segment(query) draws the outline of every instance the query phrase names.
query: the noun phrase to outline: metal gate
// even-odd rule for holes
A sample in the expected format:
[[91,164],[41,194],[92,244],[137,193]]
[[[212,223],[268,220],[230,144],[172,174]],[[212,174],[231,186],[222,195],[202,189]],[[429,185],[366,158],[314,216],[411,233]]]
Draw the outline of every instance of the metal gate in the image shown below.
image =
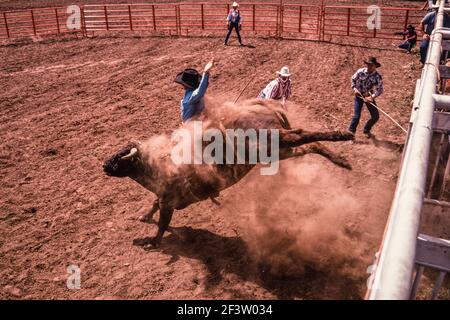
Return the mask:
[[[441,207],[442,211],[450,214],[450,203],[444,200],[449,198],[450,172],[450,95],[446,94],[446,82],[450,77],[450,67],[441,64],[444,52],[446,58],[450,49],[450,28],[443,28],[444,14],[444,1],[440,0],[434,32],[432,33],[426,62],[423,69],[421,78],[417,83],[409,131],[403,158],[403,162],[381,248],[376,260],[373,281],[367,293],[367,299],[406,299],[415,298],[422,274],[425,267],[440,271],[432,295],[433,300],[437,297],[446,273],[450,271],[450,241],[426,235],[419,234],[420,221],[426,207],[430,205]],[[439,82],[441,90],[437,90]]]

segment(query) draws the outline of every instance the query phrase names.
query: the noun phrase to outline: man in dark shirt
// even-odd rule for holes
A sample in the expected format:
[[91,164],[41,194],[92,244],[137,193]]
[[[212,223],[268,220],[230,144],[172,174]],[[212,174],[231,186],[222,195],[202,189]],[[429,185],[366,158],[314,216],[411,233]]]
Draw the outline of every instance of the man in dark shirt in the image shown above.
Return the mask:
[[409,25],[405,31],[403,32],[397,33],[400,35],[406,36],[406,41],[401,44],[398,46],[399,48],[407,50],[409,52],[411,52],[411,49],[415,46],[417,39],[417,34],[414,27],[415,26]]
[[381,74],[376,69],[382,66],[375,57],[371,57],[364,63],[368,66],[365,68],[358,69],[351,79],[351,87],[355,95],[354,102],[354,114],[349,127],[348,131],[355,135],[360,119],[363,106],[365,103],[371,116],[371,117],[364,126],[364,133],[367,138],[372,137],[371,130],[372,128],[379,119],[379,113],[377,108],[375,99],[383,93],[384,87]]
[[[421,62],[424,64],[426,60],[427,54],[428,49],[430,41],[430,37],[435,27],[435,23],[437,15],[438,14],[434,11],[429,13],[423,18],[423,19],[421,23],[421,31],[424,32],[424,36],[422,41],[420,45],[420,50]],[[444,27],[449,29],[450,25],[450,16],[446,13],[444,13]]]

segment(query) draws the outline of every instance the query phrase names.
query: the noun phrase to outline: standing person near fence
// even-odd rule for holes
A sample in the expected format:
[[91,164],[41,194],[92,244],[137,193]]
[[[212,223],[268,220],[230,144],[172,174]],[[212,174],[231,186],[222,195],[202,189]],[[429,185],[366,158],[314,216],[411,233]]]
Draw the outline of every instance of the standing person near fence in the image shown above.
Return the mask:
[[291,82],[290,77],[291,75],[287,66],[285,66],[280,69],[282,70],[276,72],[278,77],[270,82],[259,94],[258,98],[263,99],[272,99],[281,101],[284,108],[285,104],[291,93]]
[[363,131],[367,138],[372,137],[371,130],[372,128],[379,119],[379,113],[376,107],[375,99],[383,93],[384,88],[381,74],[376,69],[382,66],[375,57],[371,57],[366,61],[364,61],[367,67],[356,70],[358,71],[352,76],[351,83],[351,87],[355,95],[354,102],[354,114],[348,130],[354,135],[360,120],[363,105],[366,104],[371,117],[364,126],[364,131]]
[[242,17],[241,17],[239,9],[238,10],[239,5],[237,2],[233,2],[232,7],[227,17],[227,24],[228,32],[225,39],[224,44],[225,45],[227,45],[228,41],[233,29],[235,29],[237,34],[238,40],[241,46],[243,45],[242,40],[240,35],[240,31],[242,27]]
[[[420,61],[421,61],[423,65],[426,61],[428,49],[430,41],[430,37],[433,31],[435,26],[435,22],[437,15],[436,11],[432,11],[425,16],[421,22],[421,30],[424,34],[423,39],[420,45],[420,57],[421,57]],[[450,17],[445,11],[444,16],[444,27],[449,29],[450,25]]]
[[425,11],[431,12],[433,10],[433,6],[436,2],[436,0],[426,0],[422,8],[420,9],[423,10],[427,10]]
[[[422,8],[420,9],[423,10],[427,10],[429,12],[433,11],[433,5],[436,5],[437,1],[438,0],[426,0]],[[448,0],[445,0],[445,4],[448,4]]]

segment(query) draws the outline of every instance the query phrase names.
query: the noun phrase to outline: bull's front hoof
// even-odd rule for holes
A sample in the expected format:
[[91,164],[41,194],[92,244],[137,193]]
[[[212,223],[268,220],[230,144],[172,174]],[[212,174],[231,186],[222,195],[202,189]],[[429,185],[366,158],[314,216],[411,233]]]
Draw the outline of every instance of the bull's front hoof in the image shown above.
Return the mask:
[[155,221],[153,219],[153,215],[147,214],[146,215],[142,215],[138,217],[138,221],[145,223],[155,223]]
[[154,238],[149,238],[151,239],[147,245],[144,248],[148,250],[154,249],[158,249],[161,245],[161,239],[156,238],[158,237],[152,237]]
[[145,249],[152,249],[159,248],[161,243],[162,242],[155,237],[147,237],[145,238],[137,239],[133,240],[133,243],[134,245],[143,247]]

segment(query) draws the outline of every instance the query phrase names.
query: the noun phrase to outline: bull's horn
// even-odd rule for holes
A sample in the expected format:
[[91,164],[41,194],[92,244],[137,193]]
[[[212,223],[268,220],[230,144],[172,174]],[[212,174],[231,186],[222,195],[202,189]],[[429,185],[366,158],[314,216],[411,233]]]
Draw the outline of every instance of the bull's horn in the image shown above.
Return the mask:
[[121,158],[122,160],[126,160],[130,159],[136,155],[138,151],[137,148],[132,148],[129,153],[129,154],[126,155]]

